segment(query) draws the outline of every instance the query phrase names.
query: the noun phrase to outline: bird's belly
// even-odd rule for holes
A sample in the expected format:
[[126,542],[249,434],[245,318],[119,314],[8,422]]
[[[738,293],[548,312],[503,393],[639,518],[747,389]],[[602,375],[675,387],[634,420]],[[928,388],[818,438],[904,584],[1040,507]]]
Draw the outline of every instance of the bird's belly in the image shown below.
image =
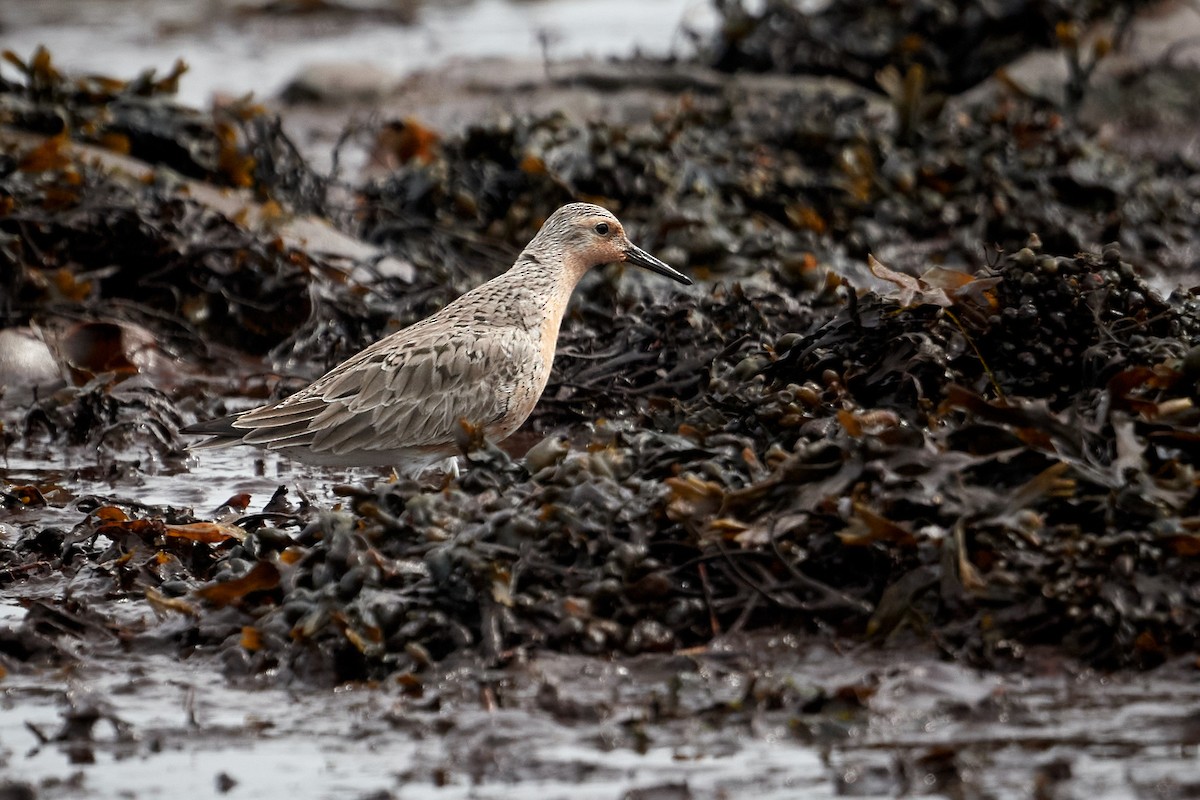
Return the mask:
[[402,448],[387,450],[359,450],[343,453],[327,451],[318,451],[302,446],[269,448],[295,461],[315,466],[347,468],[352,467],[382,467],[391,468],[404,475],[415,476],[437,463],[458,455],[458,449],[453,443],[443,447],[415,448]]

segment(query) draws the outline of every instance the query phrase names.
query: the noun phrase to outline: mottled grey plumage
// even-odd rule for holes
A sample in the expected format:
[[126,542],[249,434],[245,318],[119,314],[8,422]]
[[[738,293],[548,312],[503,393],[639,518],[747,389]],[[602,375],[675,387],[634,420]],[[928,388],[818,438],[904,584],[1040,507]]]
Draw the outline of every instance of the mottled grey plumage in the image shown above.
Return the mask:
[[375,343],[281,402],[184,428],[184,432],[211,435],[197,449],[242,444],[264,447],[310,463],[341,466],[382,465],[413,473],[455,454],[455,435],[463,421],[480,428],[495,442],[513,433],[530,414],[548,381],[561,319],[574,286],[591,267],[624,260],[688,284],[692,281],[630,243],[616,217],[598,206],[579,203],[563,206],[550,217],[508,271],[459,297],[437,313]]

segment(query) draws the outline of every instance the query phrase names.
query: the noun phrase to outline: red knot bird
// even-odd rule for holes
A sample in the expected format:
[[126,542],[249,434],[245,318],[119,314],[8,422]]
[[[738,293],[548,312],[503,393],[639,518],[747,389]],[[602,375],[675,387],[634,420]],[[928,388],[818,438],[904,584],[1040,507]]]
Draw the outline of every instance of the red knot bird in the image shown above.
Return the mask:
[[574,202],[555,211],[506,272],[469,291],[434,314],[380,340],[280,402],[185,427],[183,433],[210,435],[197,449],[243,444],[262,447],[307,463],[331,466],[387,466],[414,475],[438,462],[453,459],[458,450],[454,439],[465,421],[494,442],[513,434],[532,412],[548,381],[561,322],[572,292],[583,275],[595,266],[624,261],[690,285],[692,280],[630,242],[617,217],[599,206]]

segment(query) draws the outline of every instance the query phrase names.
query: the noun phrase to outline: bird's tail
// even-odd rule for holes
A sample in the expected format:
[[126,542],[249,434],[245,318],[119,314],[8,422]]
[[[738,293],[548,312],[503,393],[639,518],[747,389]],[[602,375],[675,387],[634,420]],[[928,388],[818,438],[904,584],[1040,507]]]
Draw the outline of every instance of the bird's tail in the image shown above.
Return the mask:
[[239,417],[238,413],[214,419],[201,421],[181,428],[180,433],[191,435],[201,435],[209,437],[203,440],[191,444],[186,448],[190,451],[218,449],[240,444],[246,431],[234,427],[233,422]]

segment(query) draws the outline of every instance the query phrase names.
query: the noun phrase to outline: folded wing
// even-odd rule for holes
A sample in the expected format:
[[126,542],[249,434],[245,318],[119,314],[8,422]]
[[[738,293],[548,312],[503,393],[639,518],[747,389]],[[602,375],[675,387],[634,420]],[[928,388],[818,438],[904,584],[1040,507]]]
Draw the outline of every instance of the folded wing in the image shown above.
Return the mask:
[[452,440],[461,419],[485,428],[503,419],[512,407],[523,365],[541,356],[531,339],[515,329],[496,329],[484,335],[469,331],[443,333],[435,341],[383,339],[296,394],[278,404],[246,412],[231,423],[233,429],[243,433],[240,441],[276,449],[299,446],[309,448],[315,453],[339,456],[347,453],[402,450],[441,445]]

